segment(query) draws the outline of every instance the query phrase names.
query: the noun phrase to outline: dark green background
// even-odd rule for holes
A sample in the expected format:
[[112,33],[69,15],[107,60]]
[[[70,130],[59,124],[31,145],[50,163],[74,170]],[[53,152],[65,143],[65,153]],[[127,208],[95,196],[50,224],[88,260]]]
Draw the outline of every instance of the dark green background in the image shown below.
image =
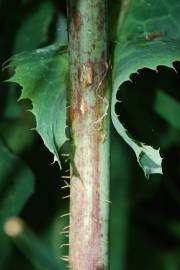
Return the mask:
[[[131,76],[131,80],[123,85],[119,92],[119,98],[124,102],[116,108],[121,114],[122,121],[134,137],[157,148],[160,146],[163,159],[164,176],[154,175],[147,181],[138,165],[134,154],[130,148],[125,144],[112,127],[111,159],[111,199],[110,236],[110,270],[180,270],[180,264],[180,126],[179,122],[180,112],[180,86],[179,65],[177,62],[176,71],[168,68],[162,67],[156,72],[144,69],[140,72]],[[25,239],[9,240],[0,227],[0,270],[29,269],[64,269],[58,262],[60,256],[68,253],[64,248],[60,248],[61,244],[68,241],[60,233],[63,227],[68,225],[68,220],[59,217],[68,210],[68,201],[60,198],[68,194],[60,188],[63,184],[60,176],[70,165],[64,160],[62,165],[64,171],[60,172],[57,164],[52,165],[53,157],[44,146],[41,139],[35,132],[30,130],[35,124],[34,117],[24,110],[32,106],[29,101],[16,102],[20,92],[18,85],[2,82],[10,74],[1,72],[0,97],[0,137],[3,144],[18,157],[29,167],[35,178],[35,190],[33,194],[27,201],[20,214],[28,226]],[[67,40],[66,25],[66,6],[64,1],[0,0],[0,60],[1,64],[13,54],[26,50],[30,50],[51,44],[58,39],[65,44]],[[5,183],[0,191],[0,205],[2,205],[12,184],[13,179],[18,177],[16,164],[10,168],[1,167],[4,159],[3,152],[0,152],[1,177]],[[42,261],[48,260],[49,255],[52,260],[52,266],[44,267]],[[119,1],[109,1],[111,11],[115,10]],[[3,170],[10,170],[11,174],[1,176]],[[109,40],[109,44],[112,49],[115,40]],[[166,96],[166,102],[162,97],[162,93]],[[176,107],[171,99],[177,102]]]

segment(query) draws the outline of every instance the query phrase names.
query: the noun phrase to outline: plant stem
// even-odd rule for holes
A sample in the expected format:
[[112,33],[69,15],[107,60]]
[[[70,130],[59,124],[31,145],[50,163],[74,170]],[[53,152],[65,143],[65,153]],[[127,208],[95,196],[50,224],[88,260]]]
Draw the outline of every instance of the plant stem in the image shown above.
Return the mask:
[[73,147],[71,163],[71,180],[70,203],[70,245],[69,249],[70,269],[75,270],[104,270],[108,268],[108,249],[109,197],[109,147],[110,143],[109,132],[109,92],[107,75],[108,71],[107,34],[106,0],[70,0],[69,7],[69,17],[70,21],[69,28],[70,71],[70,111],[71,135]]

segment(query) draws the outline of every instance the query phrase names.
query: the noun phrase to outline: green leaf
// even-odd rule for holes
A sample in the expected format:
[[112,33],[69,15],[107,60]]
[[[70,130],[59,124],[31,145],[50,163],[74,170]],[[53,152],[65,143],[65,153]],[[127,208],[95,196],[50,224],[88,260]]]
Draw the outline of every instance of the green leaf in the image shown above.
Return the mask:
[[[28,15],[24,15],[23,10],[18,16],[22,15],[24,18],[21,23],[20,27],[18,27],[14,43],[13,55],[24,51],[37,49],[42,43],[47,42],[48,38],[48,33],[49,27],[55,13],[54,7],[52,3],[48,1],[44,1],[43,3],[37,3],[37,7],[30,12],[28,12]],[[10,87],[10,88],[7,94],[7,99],[4,113],[6,117],[16,119],[20,114],[21,110],[17,103],[16,98],[16,93],[14,85]],[[25,9],[28,10],[28,8]]]
[[178,129],[180,129],[180,123],[179,119],[180,113],[180,103],[172,97],[166,93],[161,90],[158,90],[155,100],[154,107],[155,112],[159,114],[162,118],[174,127]]
[[35,49],[43,42],[47,40],[48,33],[48,29],[54,15],[55,11],[52,3],[48,1],[45,1],[39,5],[34,11],[34,12],[27,16],[21,25],[17,32],[14,49],[14,53],[18,53],[25,50],[30,50]]
[[178,1],[172,3],[170,0],[155,0],[136,0],[131,3],[127,16],[124,16],[124,20],[117,35],[118,42],[116,44],[114,53],[113,72],[113,80],[112,111],[112,120],[116,129],[129,146],[133,149],[136,155],[137,159],[145,174],[146,175],[157,173],[162,173],[162,160],[158,148],[157,150],[152,147],[136,141],[127,131],[120,121],[115,111],[115,106],[117,102],[117,92],[123,83],[130,80],[130,75],[134,73],[138,73],[138,70],[145,68],[156,70],[158,65],[162,65],[173,68],[173,62],[180,60],[180,31],[178,27],[180,22]]
[[22,53],[13,57],[10,63],[6,67],[15,67],[15,74],[7,81],[15,82],[19,84],[23,87],[20,99],[31,99],[33,107],[31,111],[35,115],[36,121],[36,129],[42,138],[46,146],[54,156],[54,160],[60,164],[59,152],[61,147],[67,139],[65,134],[66,122],[66,110],[67,74],[68,64],[66,51],[65,47],[57,45],[52,45],[42,49],[38,49],[32,52]]

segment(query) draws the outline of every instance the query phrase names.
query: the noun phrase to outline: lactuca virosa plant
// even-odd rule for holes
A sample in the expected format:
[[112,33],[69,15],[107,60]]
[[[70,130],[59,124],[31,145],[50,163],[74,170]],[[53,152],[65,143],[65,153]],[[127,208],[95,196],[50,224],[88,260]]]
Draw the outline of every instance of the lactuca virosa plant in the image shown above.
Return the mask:
[[61,146],[68,140],[71,147],[70,156],[70,174],[64,176],[66,188],[70,187],[69,238],[69,258],[70,268],[74,270],[87,270],[108,269],[108,231],[109,209],[109,164],[110,142],[109,129],[111,119],[117,131],[125,141],[134,151],[138,162],[147,177],[151,174],[162,173],[162,159],[159,150],[134,139],[121,122],[121,117],[116,112],[116,106],[121,106],[121,101],[117,99],[117,95],[124,83],[130,80],[133,73],[137,73],[140,69],[145,68],[156,70],[159,65],[174,68],[173,64],[180,59],[178,1],[172,4],[170,0],[163,1],[141,0],[123,0],[119,4],[117,13],[115,7],[110,10],[113,3],[100,0],[85,1],[81,0],[77,1],[69,0],[68,4],[68,42],[62,42],[58,40],[55,44],[30,52],[25,52],[14,56],[9,62],[5,64],[4,68],[15,68],[15,74],[8,80],[17,83],[22,87],[21,99],[29,98],[32,102],[32,111],[36,119],[36,130],[41,136],[46,146],[54,156],[54,161],[58,162],[61,169]]

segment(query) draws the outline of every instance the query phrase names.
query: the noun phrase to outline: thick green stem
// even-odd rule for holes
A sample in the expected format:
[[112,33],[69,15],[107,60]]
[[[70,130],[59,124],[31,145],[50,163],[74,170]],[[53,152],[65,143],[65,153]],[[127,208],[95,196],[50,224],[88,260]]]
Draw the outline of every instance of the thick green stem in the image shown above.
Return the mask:
[[106,13],[106,0],[70,0],[69,7],[69,17],[70,21],[69,30],[70,70],[70,111],[71,133],[73,144],[71,174],[70,219],[70,269],[77,270],[103,270],[108,268],[108,250],[109,194],[109,119],[109,93],[107,76],[108,68]]

